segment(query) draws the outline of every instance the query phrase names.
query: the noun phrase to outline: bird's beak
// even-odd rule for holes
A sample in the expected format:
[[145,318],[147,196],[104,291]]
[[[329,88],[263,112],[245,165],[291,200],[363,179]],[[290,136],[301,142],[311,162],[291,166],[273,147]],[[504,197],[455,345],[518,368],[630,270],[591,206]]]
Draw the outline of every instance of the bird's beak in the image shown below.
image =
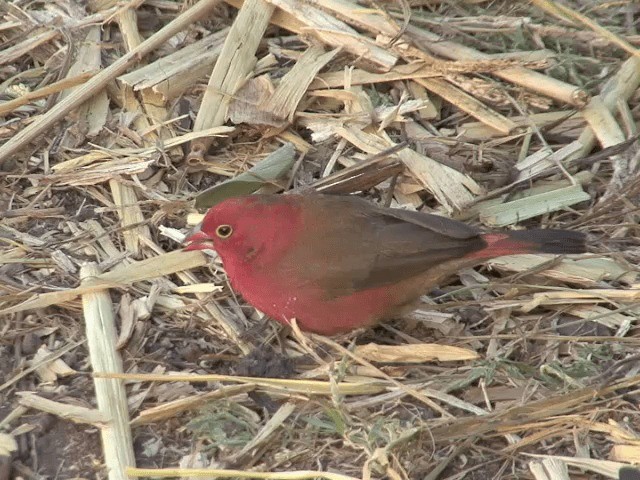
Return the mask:
[[207,249],[215,250],[214,244],[212,239],[208,235],[201,231],[198,231],[186,238],[184,251],[204,250]]

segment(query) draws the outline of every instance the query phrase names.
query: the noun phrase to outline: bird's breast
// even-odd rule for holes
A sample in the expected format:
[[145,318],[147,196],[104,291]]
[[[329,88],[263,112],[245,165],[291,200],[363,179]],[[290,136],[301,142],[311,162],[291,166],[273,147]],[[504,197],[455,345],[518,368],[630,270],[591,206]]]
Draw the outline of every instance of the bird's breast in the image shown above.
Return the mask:
[[227,270],[232,286],[247,302],[276,320],[283,322],[298,316],[306,305],[317,303],[318,297],[313,288],[302,289],[289,279],[283,278],[274,271],[263,269],[246,268],[236,272]]
[[336,298],[328,295],[319,286],[312,283],[302,283],[297,279],[277,271],[244,269],[235,275],[232,268],[228,273],[233,287],[249,303],[275,320],[285,325],[295,318],[298,324],[303,330],[328,335],[349,331],[378,321],[397,303],[396,292],[388,288],[371,289]]

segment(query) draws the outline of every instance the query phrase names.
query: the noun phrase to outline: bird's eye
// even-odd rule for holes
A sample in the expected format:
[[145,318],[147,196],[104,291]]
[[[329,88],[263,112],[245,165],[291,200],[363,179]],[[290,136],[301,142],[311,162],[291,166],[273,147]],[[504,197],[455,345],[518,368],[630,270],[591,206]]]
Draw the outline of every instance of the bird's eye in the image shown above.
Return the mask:
[[232,227],[229,225],[221,225],[217,227],[216,231],[216,235],[220,238],[225,239],[231,236],[231,235],[233,231]]

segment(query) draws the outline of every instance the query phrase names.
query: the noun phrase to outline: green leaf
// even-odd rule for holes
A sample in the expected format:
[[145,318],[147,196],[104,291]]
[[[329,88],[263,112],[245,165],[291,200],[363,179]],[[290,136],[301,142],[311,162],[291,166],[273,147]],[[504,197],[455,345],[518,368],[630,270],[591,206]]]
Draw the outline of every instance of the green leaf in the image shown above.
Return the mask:
[[295,161],[295,150],[293,144],[287,143],[246,172],[226,181],[212,187],[199,194],[196,198],[195,204],[196,208],[201,209],[209,208],[226,199],[250,194],[267,185],[272,185],[283,178],[291,169]]

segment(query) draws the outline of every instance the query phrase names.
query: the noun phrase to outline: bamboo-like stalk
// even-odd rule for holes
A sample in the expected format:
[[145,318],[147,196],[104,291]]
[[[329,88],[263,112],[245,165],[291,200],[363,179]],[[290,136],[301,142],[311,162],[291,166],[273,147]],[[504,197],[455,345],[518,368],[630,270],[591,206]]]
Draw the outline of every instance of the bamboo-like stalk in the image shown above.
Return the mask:
[[567,465],[562,461],[555,458],[546,458],[539,461],[533,461],[529,462],[529,467],[536,480],[570,480]]
[[140,412],[138,416],[131,421],[130,426],[134,427],[150,423],[158,422],[165,419],[174,417],[186,411],[196,409],[211,401],[223,398],[228,399],[234,396],[249,392],[255,389],[254,385],[245,384],[237,385],[224,386],[212,391],[201,394],[192,395],[188,397],[175,400],[152,407]]
[[40,45],[44,44],[56,38],[61,34],[60,30],[52,29],[27,38],[21,42],[11,47],[4,49],[0,53],[0,65],[5,65],[15,61],[28,52],[34,49]]
[[[509,118],[519,127],[530,128],[534,126],[538,128],[561,122],[563,127],[567,129],[573,124],[577,129],[584,125],[585,121],[580,113],[565,110],[551,112],[537,113],[526,116],[515,116]],[[479,140],[484,141],[489,139],[504,136],[494,129],[483,123],[474,121],[463,123],[458,126],[458,131],[462,133],[465,139],[470,140]]]
[[166,56],[159,58],[155,61],[123,75],[117,78],[121,83],[131,86],[136,91],[149,89],[163,96],[164,101],[177,97],[185,90],[210,73],[221,51],[224,41],[230,30],[226,27],[221,30],[207,36]]
[[124,183],[118,179],[113,178],[109,181],[109,185],[120,221],[123,228],[123,235],[126,249],[137,256],[140,252],[140,236],[151,237],[150,231],[148,225],[143,224],[144,218],[142,211],[138,203],[137,195],[133,187]]
[[[126,111],[138,113],[134,120],[134,124],[146,144],[154,144],[159,138],[166,139],[173,137],[170,128],[164,128],[159,132],[150,126],[161,124],[168,116],[167,110],[164,106],[163,97],[149,89],[145,89],[140,92],[141,102],[135,95],[131,86],[123,85],[123,97],[124,107]],[[111,179],[109,183],[114,200],[121,223],[126,248],[137,256],[140,252],[140,235],[151,239],[151,234],[148,225],[144,224],[144,217],[138,202],[137,194],[135,188],[116,179]],[[133,51],[142,44],[144,40],[138,29],[136,11],[131,8],[124,8],[118,15],[118,21],[127,51]],[[176,153],[181,151],[177,148]]]
[[[197,116],[194,125],[194,132],[208,128],[223,125],[227,112],[228,106],[233,96],[244,83],[256,62],[255,53],[267,27],[274,7],[263,0],[247,0],[241,7],[225,41],[218,59],[214,67]],[[191,151],[188,156],[190,161],[201,159],[211,143],[211,139],[203,139],[192,144]]]
[[446,80],[438,78],[433,78],[429,79],[414,79],[414,81],[458,107],[492,128],[506,135],[513,130],[516,126],[514,122],[488,107],[474,97],[447,82]]
[[524,254],[501,257],[489,260],[487,264],[494,268],[520,273],[536,271],[538,275],[569,283],[593,288],[600,282],[604,280],[614,280],[620,283],[632,284],[638,280],[638,274],[617,264],[613,260],[602,258],[566,259],[557,264],[549,265],[549,256],[539,254]]
[[[108,469],[109,480],[127,480],[126,467],[136,467],[132,436],[129,424],[129,416],[126,392],[121,379],[94,378],[98,410],[109,419],[109,424],[101,428],[101,433],[105,463]],[[83,295],[83,306],[89,355],[93,371],[97,373],[123,373],[122,361],[116,347],[117,338],[112,304],[108,291],[103,290]],[[88,264],[81,268],[80,276],[83,282],[90,282],[100,273],[96,265]]]
[[309,85],[313,80],[318,72],[337,54],[338,48],[325,53],[321,46],[312,46],[302,55],[295,65],[282,79],[272,95],[257,108],[273,113],[276,117],[292,121],[297,107],[300,101],[306,92]]
[[275,472],[261,472],[241,470],[211,469],[183,469],[179,468],[155,469],[130,468],[126,472],[133,477],[151,477],[155,478],[174,477],[180,477],[184,478],[195,477],[220,478],[254,479],[273,480],[315,480],[319,479],[332,480],[361,480],[357,478],[337,473],[318,471],[297,471]]
[[[164,122],[168,116],[168,112],[164,105],[163,97],[149,89],[144,89],[140,92],[142,103],[136,98],[131,87],[125,86],[125,107],[131,111],[139,111],[141,114],[134,119],[137,131],[142,132],[148,131],[148,136],[147,143],[153,143],[158,137],[163,138],[171,138],[171,130],[166,128],[162,129],[162,135],[158,135],[155,130],[149,130],[150,125]],[[118,21],[123,38],[128,51],[135,50],[144,40],[138,29],[136,12],[130,8],[126,8],[118,14]]]
[[[617,73],[606,82],[603,86],[596,102],[601,102],[608,110],[613,111],[620,101],[627,101],[640,85],[640,58],[636,57],[631,57],[621,66]],[[594,147],[596,140],[596,135],[590,125],[583,131],[578,140],[582,143],[583,149],[575,153],[571,158],[579,158],[589,153]],[[592,125],[598,125],[594,122]]]
[[109,420],[105,413],[97,410],[75,405],[66,404],[41,397],[30,392],[20,392],[19,403],[24,406],[49,413],[64,418],[69,419],[77,423],[85,423],[104,428],[108,426]]
[[480,220],[487,225],[494,226],[504,226],[512,224],[543,214],[555,211],[577,203],[590,200],[590,195],[585,192],[580,184],[576,184],[548,192],[546,192],[520,199],[497,205],[489,206],[480,210]]
[[396,362],[419,363],[434,360],[446,362],[447,361],[460,361],[477,359],[479,356],[475,351],[468,349],[459,347],[444,345],[423,343],[403,345],[381,345],[373,343],[357,346],[354,351],[355,354],[369,361],[380,362]]
[[[440,61],[435,63],[425,62],[397,65],[387,72],[383,73],[370,72],[364,69],[354,69],[350,77],[351,85],[389,82],[399,80],[421,78],[436,78],[451,74],[472,73],[490,73],[505,67],[499,67],[498,63],[504,64],[504,60],[499,62],[494,60],[480,60],[476,61]],[[345,83],[344,71],[331,71],[317,76],[308,89],[313,90],[344,87]]]
[[621,469],[628,466],[627,464],[607,460],[551,455],[543,455],[526,453],[526,455],[533,457],[542,459],[549,458],[564,462],[568,465],[575,467],[581,470],[585,470],[600,474],[608,478],[623,478],[618,476]]
[[[106,91],[100,91],[95,95],[88,99],[73,112],[74,119],[79,126],[79,134],[85,134],[91,137],[97,135],[103,128],[107,118],[109,107],[109,100]],[[76,55],[76,59],[67,72],[67,77],[73,78],[80,74],[87,72],[97,72],[101,68],[102,58],[101,28],[97,25],[88,28],[86,34]],[[74,90],[61,92],[60,99],[63,99],[70,95]]]
[[96,71],[87,71],[74,76],[69,76],[61,80],[31,92],[26,93],[18,98],[6,102],[0,103],[0,116],[6,115],[10,113],[14,110],[33,101],[46,97],[50,95],[79,85],[85,82],[95,75]]
[[196,383],[217,382],[229,382],[256,386],[272,392],[285,392],[289,394],[298,393],[309,395],[330,395],[337,392],[341,395],[362,395],[380,393],[386,389],[385,383],[378,381],[349,381],[349,377],[336,384],[326,381],[299,379],[291,379],[256,377],[249,377],[213,374],[116,374],[96,374],[95,376],[100,378],[128,380],[142,382],[146,381],[161,382],[171,382],[180,381]]

